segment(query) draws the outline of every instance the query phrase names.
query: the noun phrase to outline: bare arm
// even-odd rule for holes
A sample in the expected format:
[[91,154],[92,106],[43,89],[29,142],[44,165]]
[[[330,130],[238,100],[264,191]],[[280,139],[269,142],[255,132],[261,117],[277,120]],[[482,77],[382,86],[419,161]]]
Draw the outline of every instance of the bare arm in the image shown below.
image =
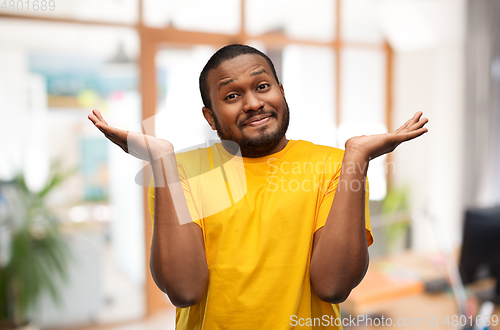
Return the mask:
[[[366,272],[369,262],[365,224],[365,183],[369,160],[393,151],[399,144],[417,137],[425,133],[427,129],[422,127],[428,122],[426,118],[420,119],[422,113],[418,113],[393,133],[355,137],[347,141],[342,167],[335,196],[327,219],[324,227],[316,231],[314,238],[310,269],[311,282],[316,293],[320,299],[332,303],[339,303],[344,301],[348,296],[353,288],[359,284]],[[345,170],[348,166],[349,172]]]
[[151,247],[150,269],[155,282],[160,289],[167,294],[174,305],[178,307],[185,307],[196,304],[203,297],[208,281],[208,269],[204,249],[204,242],[201,228],[191,220],[180,181],[173,146],[168,141],[138,133],[121,130],[109,126],[98,111],[94,110],[88,117],[100,131],[111,141],[122,148],[126,152],[138,158],[148,161],[152,166],[155,185],[155,204],[153,237]]
[[[183,215],[179,216],[182,211],[177,212],[172,196],[184,196],[180,182],[177,178],[175,185],[164,185],[164,187],[155,186],[154,230],[151,248],[150,269],[156,284],[162,291],[168,294],[173,304],[177,307],[187,307],[195,304],[203,297],[208,281],[208,269],[204,249],[202,229],[193,222],[182,224],[180,219]],[[178,176],[177,167],[174,157],[167,157],[153,163],[153,172],[155,179],[169,176],[166,171]]]
[[[362,161],[346,150],[343,161],[343,166],[336,192],[325,226],[314,233],[313,250],[310,271],[312,283],[316,293],[320,299],[333,303],[339,303],[345,300],[351,291],[362,279],[368,266],[368,254],[365,227],[365,189],[362,188],[365,182],[367,168],[363,171],[356,170],[356,174],[346,170],[348,162]],[[361,188],[356,190],[351,190],[350,187]],[[351,182],[357,182],[350,186]]]

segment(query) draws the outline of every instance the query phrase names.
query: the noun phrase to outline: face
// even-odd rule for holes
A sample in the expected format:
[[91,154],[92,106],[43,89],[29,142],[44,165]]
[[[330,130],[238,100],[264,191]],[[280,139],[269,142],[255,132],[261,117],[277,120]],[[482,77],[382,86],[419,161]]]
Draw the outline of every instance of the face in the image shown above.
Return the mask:
[[209,72],[207,80],[211,101],[212,109],[203,108],[203,114],[210,125],[217,133],[221,140],[230,140],[235,142],[239,145],[242,155],[246,157],[260,157],[274,153],[283,149],[287,142],[285,135],[289,121],[289,112],[282,85],[277,83],[269,65],[263,57],[255,54],[244,54],[224,62],[218,67]]

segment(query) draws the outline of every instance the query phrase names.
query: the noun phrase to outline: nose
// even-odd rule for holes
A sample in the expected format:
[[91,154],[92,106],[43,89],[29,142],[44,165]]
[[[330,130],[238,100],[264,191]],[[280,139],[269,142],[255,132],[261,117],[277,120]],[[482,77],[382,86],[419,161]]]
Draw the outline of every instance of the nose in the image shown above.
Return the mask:
[[265,104],[265,102],[261,99],[257,93],[254,93],[250,92],[245,94],[244,99],[243,110],[244,112],[253,111],[257,111],[263,108]]

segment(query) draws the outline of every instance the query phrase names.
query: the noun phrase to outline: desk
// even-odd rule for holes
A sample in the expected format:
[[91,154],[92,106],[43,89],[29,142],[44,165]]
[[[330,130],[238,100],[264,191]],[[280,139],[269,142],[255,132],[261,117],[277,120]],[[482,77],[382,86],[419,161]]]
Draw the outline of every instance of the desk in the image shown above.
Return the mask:
[[[379,315],[392,320],[392,326],[360,326],[355,329],[379,329],[384,328],[421,329],[432,329],[437,330],[462,329],[458,327],[452,327],[453,315],[460,316],[452,291],[433,294],[425,293],[423,289],[423,281],[444,277],[444,266],[440,265],[439,256],[416,255],[411,253],[406,253],[397,256],[387,257],[376,260],[371,263],[365,279],[358,288],[354,289],[351,295],[345,303],[341,305],[342,311],[351,314],[354,319],[358,316]],[[382,272],[407,281],[407,285],[402,284],[399,289],[390,288],[390,282],[379,281],[378,276],[373,274]],[[471,292],[470,296],[474,297],[474,293],[494,286],[494,281],[483,281],[467,288]],[[490,327],[490,329],[500,330],[500,307],[496,306],[494,313],[498,318],[499,324]],[[385,293],[377,299],[376,294],[381,291]],[[382,285],[388,285],[387,290],[381,290]],[[448,316],[449,324],[443,323]]]
[[[443,323],[448,315],[451,323],[453,315],[458,314],[454,297],[450,294],[445,293],[434,295],[422,293],[378,304],[378,313],[386,318],[391,318],[392,322],[392,326],[361,326],[355,329],[385,329],[390,328],[392,329],[399,328],[407,330],[418,329],[450,330],[451,329],[462,329],[459,327],[454,327]],[[500,308],[497,306],[494,313],[499,319],[499,324],[489,329],[500,330]],[[405,325],[397,326],[398,319],[401,319],[401,324],[407,323]]]

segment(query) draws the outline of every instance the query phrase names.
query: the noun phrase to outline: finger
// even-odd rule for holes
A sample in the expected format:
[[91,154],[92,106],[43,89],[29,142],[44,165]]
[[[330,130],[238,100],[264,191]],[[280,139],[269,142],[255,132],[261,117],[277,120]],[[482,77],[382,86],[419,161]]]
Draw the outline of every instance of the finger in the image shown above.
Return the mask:
[[100,119],[94,114],[89,114],[88,119],[92,121],[95,126],[103,132],[108,129],[106,127],[108,126],[106,122]]
[[113,133],[110,131],[111,127],[110,127],[101,121],[99,119],[94,125],[103,133],[108,134]]
[[104,122],[107,126],[108,125],[107,123],[102,116],[102,114],[98,111],[100,110],[95,109],[94,108],[93,113],[99,120]]
[[110,134],[106,131],[107,127],[108,126],[105,126],[102,124],[95,124],[95,127],[104,134],[107,135],[105,134]]
[[417,111],[419,112],[416,112],[408,124],[408,127],[412,127],[414,124],[418,122],[423,113],[421,111]]
[[428,129],[426,128],[421,128],[414,131],[408,132],[406,137],[405,141],[408,141],[418,137],[422,135],[427,132],[428,132]]
[[123,140],[123,134],[119,134],[116,136],[118,130],[109,126],[102,120],[98,118],[96,114],[100,114],[97,110],[96,113],[89,114],[88,119],[92,121],[97,128],[111,141],[115,144],[119,146],[123,150],[128,153],[128,150],[126,142],[126,138]]
[[397,132],[401,131],[410,127],[419,121],[420,116],[423,114],[420,110],[419,112],[416,112],[413,117],[406,121],[405,124],[404,124],[398,128],[395,132]]
[[95,124],[95,126],[99,128],[103,133],[111,135],[125,142],[127,141],[127,139],[128,131],[123,130],[115,128],[105,124],[101,121]]
[[[124,130],[119,129],[109,126],[107,123],[103,118],[100,112],[96,109],[94,109],[92,114],[91,114],[87,117],[102,131],[107,133],[125,141],[126,141],[128,132]],[[102,123],[101,126],[97,124]]]
[[99,120],[94,114],[89,114],[88,117],[88,119],[92,121],[93,123],[94,124],[95,124],[100,121]]
[[416,123],[410,127],[409,128],[410,131],[413,131],[421,128],[428,122],[428,118],[422,118]]
[[98,128],[102,133],[107,134],[112,133],[107,131],[111,128],[108,126],[100,120],[94,114],[90,114],[88,117],[88,119],[92,121],[96,128]]
[[99,110],[95,109],[93,109],[92,112],[98,119],[99,117],[99,120],[103,120],[102,114],[101,114]]
[[411,119],[408,119],[405,123],[396,130],[396,132],[398,132],[406,128],[407,128],[407,126]]

